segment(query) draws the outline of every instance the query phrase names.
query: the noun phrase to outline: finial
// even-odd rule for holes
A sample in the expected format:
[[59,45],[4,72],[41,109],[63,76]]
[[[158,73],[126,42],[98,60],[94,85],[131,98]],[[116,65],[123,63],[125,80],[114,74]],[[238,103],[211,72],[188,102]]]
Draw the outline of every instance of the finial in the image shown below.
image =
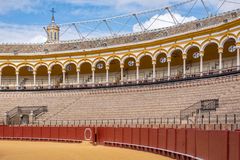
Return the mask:
[[52,13],[52,23],[55,23],[55,20],[54,15],[56,12],[53,7],[52,10],[49,11]]

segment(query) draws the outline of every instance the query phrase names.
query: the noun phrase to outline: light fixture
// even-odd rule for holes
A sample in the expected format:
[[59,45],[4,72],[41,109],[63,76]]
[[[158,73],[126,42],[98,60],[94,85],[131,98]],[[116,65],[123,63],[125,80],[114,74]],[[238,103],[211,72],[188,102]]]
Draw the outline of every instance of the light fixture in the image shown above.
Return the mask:
[[236,50],[237,49],[236,46],[232,45],[228,48],[228,50],[230,53],[234,53]]
[[199,52],[195,52],[193,55],[194,60],[195,59],[198,59],[200,57],[200,53]]
[[128,64],[128,66],[132,67],[133,65],[134,67],[135,62],[133,61],[129,61]]
[[100,63],[98,64],[97,65],[98,70],[99,69],[103,69],[103,65],[104,64]]
[[161,59],[160,57],[160,63],[162,63],[162,64],[167,62],[167,58],[166,57],[162,57]]

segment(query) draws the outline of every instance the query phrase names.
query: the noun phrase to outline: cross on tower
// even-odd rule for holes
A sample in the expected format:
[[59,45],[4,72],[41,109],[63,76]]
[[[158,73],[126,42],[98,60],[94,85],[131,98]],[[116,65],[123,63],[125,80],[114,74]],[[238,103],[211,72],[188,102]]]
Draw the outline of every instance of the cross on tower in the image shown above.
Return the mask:
[[52,10],[49,11],[52,13],[52,21],[54,24],[55,20],[54,15],[56,12],[53,7]]

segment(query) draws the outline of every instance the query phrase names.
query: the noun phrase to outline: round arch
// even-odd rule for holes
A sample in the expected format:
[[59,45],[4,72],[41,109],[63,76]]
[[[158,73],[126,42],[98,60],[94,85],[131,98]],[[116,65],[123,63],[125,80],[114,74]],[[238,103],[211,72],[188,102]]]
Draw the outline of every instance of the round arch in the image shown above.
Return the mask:
[[233,34],[229,34],[224,36],[220,39],[220,47],[224,47],[224,44],[230,39],[235,39],[233,40],[237,41],[237,36],[236,36]]
[[156,50],[153,55],[153,61],[154,59],[155,61],[160,54],[165,54],[167,58],[167,51],[163,49],[158,49],[160,50]]
[[124,64],[127,59],[132,58],[133,58],[136,63],[137,61],[137,59],[135,55],[133,54],[126,54],[128,55],[124,55],[121,59],[121,64]]
[[212,38],[207,40],[206,40],[201,43],[201,46],[200,51],[204,51],[207,46],[212,43],[215,43],[218,47],[220,42],[219,41],[219,40]]

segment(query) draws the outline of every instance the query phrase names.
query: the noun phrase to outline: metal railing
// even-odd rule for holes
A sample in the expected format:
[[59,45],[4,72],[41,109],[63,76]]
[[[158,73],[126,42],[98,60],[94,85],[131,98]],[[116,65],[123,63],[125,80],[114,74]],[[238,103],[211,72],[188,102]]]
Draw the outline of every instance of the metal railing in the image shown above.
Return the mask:
[[42,120],[38,120],[28,125],[40,125],[61,126],[66,126],[73,125],[71,126],[88,125],[172,125],[177,124],[175,125],[186,124],[239,124],[240,126],[240,113],[219,114],[219,115],[208,112],[199,117],[198,117],[194,120],[188,117],[187,119],[183,120],[178,116],[173,117],[169,118],[165,117],[161,118],[143,118],[123,119],[93,119],[65,120],[45,120],[47,121]]

